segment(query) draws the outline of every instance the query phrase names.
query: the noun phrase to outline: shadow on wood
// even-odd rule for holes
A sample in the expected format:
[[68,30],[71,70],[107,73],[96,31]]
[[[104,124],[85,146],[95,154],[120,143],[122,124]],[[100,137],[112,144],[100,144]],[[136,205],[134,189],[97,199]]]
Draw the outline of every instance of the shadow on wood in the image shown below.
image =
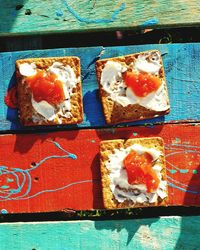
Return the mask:
[[[143,220],[145,219],[139,220],[130,220],[130,224],[127,220],[127,223],[122,223],[119,221],[111,221],[106,223],[103,221],[95,221],[95,229],[101,231],[109,231],[105,234],[107,235],[111,235],[115,232],[119,233],[119,234],[123,233],[120,231],[127,231],[127,239],[123,239],[124,243],[126,242],[126,246],[128,246],[131,242],[134,237],[134,236],[141,228],[150,230],[151,225],[159,220],[159,218],[151,218],[153,219],[149,219]],[[141,240],[147,241],[149,240],[149,236],[148,238],[146,234],[146,240],[145,238]],[[111,238],[110,241],[114,241],[116,240]],[[145,237],[145,233],[144,231],[144,235]],[[149,244],[148,241],[147,244]]]
[[[179,238],[176,244],[176,248],[174,249],[198,249],[200,243],[199,240],[199,231],[198,227],[200,227],[200,218],[196,216],[196,219],[195,224],[192,218],[190,221],[190,217],[186,218],[187,217],[182,217],[181,221],[180,234]],[[199,204],[198,199],[200,196],[200,162],[197,158],[196,160],[197,160],[198,167],[196,168],[189,184],[186,188],[182,186],[182,189],[185,189],[185,196],[184,203],[189,205],[191,202],[191,198],[192,192],[196,194],[196,205]],[[183,244],[185,240],[190,238],[194,239],[192,240],[194,241],[189,241],[187,245]],[[200,157],[200,148],[198,149],[196,149],[196,150]],[[195,205],[195,200],[193,200],[193,205]],[[194,244],[195,246],[197,248],[194,248]],[[190,163],[188,160],[188,164]]]
[[24,8],[24,4],[28,1],[26,0],[21,0],[17,1],[13,0],[8,0],[10,1],[0,1],[0,5],[1,5],[0,9],[1,25],[1,31],[2,33],[6,33],[8,34],[12,29],[12,27],[16,25],[18,16],[27,15],[25,16],[31,15],[31,10],[25,9]]

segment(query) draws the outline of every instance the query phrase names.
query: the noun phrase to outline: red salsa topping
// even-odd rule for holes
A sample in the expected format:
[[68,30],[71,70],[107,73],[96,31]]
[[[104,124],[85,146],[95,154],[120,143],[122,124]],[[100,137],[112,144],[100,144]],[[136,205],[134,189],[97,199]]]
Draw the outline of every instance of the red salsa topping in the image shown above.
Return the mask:
[[160,182],[155,171],[152,168],[152,163],[153,159],[151,155],[150,154],[146,152],[142,154],[138,154],[136,151],[132,150],[125,158],[123,161],[123,163],[127,172],[129,184],[133,185],[134,184],[145,184],[147,188],[147,192],[149,193],[156,190],[157,189]]
[[37,103],[43,100],[48,102],[50,104],[58,104],[65,100],[64,99],[63,83],[57,79],[57,77],[55,74],[43,72],[44,71],[38,71],[36,75],[27,77],[26,81],[29,85],[33,94],[34,99]]
[[124,80],[126,85],[131,88],[131,89],[136,95],[140,97],[144,97],[153,92],[157,90],[161,85],[161,79],[154,75],[148,73],[144,73],[140,72],[141,73],[131,72],[126,72],[124,75]]
[[18,107],[17,92],[17,87],[15,86],[10,89],[8,91],[4,99],[5,104],[10,108],[16,108]]

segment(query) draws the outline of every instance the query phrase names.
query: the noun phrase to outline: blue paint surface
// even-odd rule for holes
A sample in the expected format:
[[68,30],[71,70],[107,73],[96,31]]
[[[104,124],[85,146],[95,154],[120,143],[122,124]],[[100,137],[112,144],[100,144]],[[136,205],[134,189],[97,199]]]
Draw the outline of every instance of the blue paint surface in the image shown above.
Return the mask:
[[[189,189],[195,189],[192,191],[198,191],[196,190],[200,188],[197,186],[195,186],[187,185],[175,179],[170,177],[171,176],[167,176],[167,178],[169,181],[168,182],[172,185],[174,184],[172,182],[174,182],[177,188],[178,186],[177,185],[184,187],[187,187]],[[170,182],[171,181],[171,184]]]
[[13,182],[14,180],[10,178],[7,178],[7,180],[8,184],[9,182]]
[[187,169],[180,169],[180,173],[183,173],[184,174],[189,172],[189,170]]
[[62,0],[63,4],[65,5],[67,9],[76,19],[77,20],[84,23],[91,24],[104,24],[114,22],[116,19],[118,14],[125,9],[126,6],[125,3],[122,3],[121,6],[112,13],[111,18],[105,19],[107,18],[94,19],[90,19],[83,17],[78,14],[73,7],[71,7],[67,0]]
[[17,15],[17,11],[15,10],[14,9],[11,13],[12,18],[13,17],[16,17]]
[[58,17],[62,17],[63,15],[63,14],[62,10],[57,10],[56,13],[57,18]]
[[170,171],[171,174],[173,174],[177,173],[177,170],[167,170]]
[[163,249],[168,250],[177,249],[181,250],[185,249],[189,250],[199,249],[200,241],[199,237],[200,225],[200,216],[172,217],[167,216],[159,218],[131,219],[127,220],[81,221],[68,221],[52,222],[32,223],[28,222],[24,223],[0,223],[1,250],[9,250],[13,249],[18,250],[26,249],[29,250],[33,249],[42,250],[110,250],[122,249],[131,250],[144,250]]
[[13,179],[7,178],[7,182],[10,182],[10,180],[14,181],[17,187],[17,188],[13,189],[8,186],[9,185],[4,185],[0,186],[0,201],[11,200],[22,200],[32,198],[46,192],[53,192],[67,188],[71,186],[83,183],[90,182],[92,181],[90,180],[86,180],[70,183],[67,184],[55,189],[49,190],[42,190],[30,196],[29,194],[31,190],[32,186],[32,182],[31,171],[32,171],[40,166],[46,161],[50,159],[57,158],[70,158],[76,161],[77,157],[77,156],[71,153],[70,153],[61,147],[60,144],[54,141],[49,141],[54,144],[57,148],[65,153],[65,155],[54,155],[48,156],[41,160],[30,168],[25,169],[25,170],[18,168],[14,168],[8,169],[8,167],[4,166],[0,166],[1,175],[7,175],[5,176],[11,175]]
[[144,27],[148,27],[158,24],[159,22],[157,18],[153,18],[153,19],[148,20],[144,22],[141,26]]
[[189,189],[183,188],[179,186],[177,186],[177,185],[170,182],[168,182],[168,185],[172,187],[180,190],[181,191],[194,194],[200,194],[200,191],[194,191]]
[[[15,84],[15,61],[18,59],[26,58],[60,56],[78,56],[81,60],[81,68],[82,78],[85,77],[82,83],[83,87],[84,121],[78,125],[70,125],[56,126],[56,128],[74,129],[75,128],[87,128],[108,127],[105,122],[99,97],[98,86],[95,73],[95,62],[97,58],[108,58],[153,49],[159,49],[163,55],[164,53],[163,59],[168,89],[171,108],[171,112],[168,115],[147,120],[127,123],[130,125],[140,125],[160,123],[181,120],[200,120],[200,104],[199,100],[200,90],[200,83],[199,85],[200,73],[199,69],[200,67],[200,44],[195,43],[193,44],[173,44],[151,45],[111,47],[101,48],[103,47],[80,48],[45,50],[38,50],[18,52],[12,52],[0,53],[0,77],[1,81],[0,98],[0,131],[16,131],[29,130],[33,131],[36,129],[30,127],[26,128],[21,125],[18,118],[18,114],[17,110],[8,108],[4,103],[4,97],[8,89]],[[39,130],[50,130],[55,129],[55,126],[40,127]]]
[[[199,154],[200,156],[200,147],[198,146],[192,145],[188,145],[177,143],[173,143],[171,144],[167,144],[165,145],[165,149],[172,152],[167,153],[165,157],[166,159],[167,165],[171,166],[174,169],[171,169],[167,168],[167,170],[170,174],[175,174],[178,172],[182,174],[187,174],[189,171],[189,169],[182,169],[178,166],[177,166],[172,162],[170,162],[170,159],[167,159],[172,155],[177,155],[178,153],[179,157],[181,157],[186,154],[192,153],[193,154]],[[167,176],[167,179],[168,185],[179,190],[183,192],[186,192],[194,194],[200,194],[200,190],[198,185],[196,186],[187,185],[181,182],[181,180],[176,180],[174,175],[173,178],[169,176]],[[177,137],[176,140],[177,142]],[[193,172],[194,174],[194,169]],[[196,172],[197,174],[197,169]]]
[[1,214],[7,214],[9,212],[5,209],[1,209]]

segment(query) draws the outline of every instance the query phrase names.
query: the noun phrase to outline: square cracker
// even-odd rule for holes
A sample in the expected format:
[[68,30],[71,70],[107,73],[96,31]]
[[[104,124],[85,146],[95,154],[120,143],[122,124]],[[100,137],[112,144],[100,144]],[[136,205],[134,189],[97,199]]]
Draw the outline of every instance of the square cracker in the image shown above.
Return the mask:
[[100,144],[100,162],[101,178],[102,184],[103,200],[105,208],[111,209],[124,208],[139,207],[166,206],[168,201],[167,197],[162,200],[159,196],[157,202],[153,203],[148,203],[146,202],[142,204],[140,203],[134,203],[130,200],[126,200],[123,202],[119,202],[114,196],[110,188],[110,182],[109,171],[106,166],[110,155],[113,154],[115,149],[126,148],[134,144],[138,144],[144,147],[148,148],[152,148],[157,150],[161,152],[159,159],[158,157],[159,164],[162,168],[161,172],[162,180],[166,181],[166,166],[164,152],[164,147],[162,138],[158,137],[151,137],[147,138],[140,138],[124,140],[123,139],[113,140],[102,141]]
[[[68,118],[64,117],[60,118],[61,123],[59,123],[57,118],[51,121],[46,120],[39,114],[35,111],[32,105],[31,100],[32,96],[30,88],[27,84],[22,81],[25,77],[20,74],[19,68],[20,64],[25,63],[35,63],[36,67],[39,69],[45,70],[51,66],[55,62],[61,62],[64,66],[68,65],[73,68],[74,71],[77,78],[81,75],[80,63],[80,59],[77,57],[53,57],[49,58],[32,58],[17,60],[16,63],[16,69],[17,87],[18,97],[19,115],[21,123],[26,126],[42,125],[75,124],[83,122],[83,111],[82,94],[82,90],[81,79],[72,90],[73,94],[71,97],[70,102],[72,108],[71,111],[72,116]],[[33,121],[33,115],[35,114],[39,117],[38,121]]]
[[163,81],[167,103],[169,106],[169,99],[167,87],[162,59],[160,52],[156,50],[150,50],[152,51],[147,51],[128,55],[124,56],[109,58],[96,61],[96,72],[100,93],[100,97],[102,104],[105,119],[107,124],[115,124],[124,122],[128,122],[146,119],[152,118],[168,114],[170,111],[170,107],[166,108],[166,110],[162,111],[155,111],[151,109],[148,109],[138,104],[130,104],[124,107],[119,103],[110,98],[110,94],[104,90],[101,84],[101,75],[106,63],[109,61],[112,61],[120,63],[124,66],[126,66],[128,70],[131,70],[131,65],[135,62],[139,55],[142,55],[146,53],[152,53],[157,52],[160,56],[160,61],[161,68],[160,68],[158,77]]

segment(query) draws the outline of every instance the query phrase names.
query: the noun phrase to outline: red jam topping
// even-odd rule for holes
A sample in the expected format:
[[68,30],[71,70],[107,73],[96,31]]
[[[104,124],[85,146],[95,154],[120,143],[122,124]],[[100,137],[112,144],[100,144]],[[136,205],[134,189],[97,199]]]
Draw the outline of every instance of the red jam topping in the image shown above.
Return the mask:
[[64,100],[63,83],[57,79],[56,75],[51,73],[46,73],[42,71],[38,71],[36,75],[27,77],[26,81],[29,85],[33,94],[33,97],[36,102],[39,102],[43,100],[48,102],[49,104],[53,104],[53,105],[61,103]]
[[134,184],[145,184],[147,188],[147,192],[149,193],[156,190],[157,189],[160,182],[155,172],[152,168],[152,163],[153,159],[151,155],[150,154],[146,152],[140,155],[135,151],[133,150],[124,158],[123,163],[127,172],[129,184],[133,185]]
[[136,95],[140,97],[144,97],[153,92],[157,90],[161,85],[161,79],[158,78],[158,77],[151,74],[145,73],[139,72],[141,73],[131,72],[126,72],[124,75],[124,80],[126,85],[131,88],[131,89]]
[[10,108],[16,108],[18,107],[17,92],[17,87],[15,86],[10,89],[8,91],[4,99],[5,104]]

